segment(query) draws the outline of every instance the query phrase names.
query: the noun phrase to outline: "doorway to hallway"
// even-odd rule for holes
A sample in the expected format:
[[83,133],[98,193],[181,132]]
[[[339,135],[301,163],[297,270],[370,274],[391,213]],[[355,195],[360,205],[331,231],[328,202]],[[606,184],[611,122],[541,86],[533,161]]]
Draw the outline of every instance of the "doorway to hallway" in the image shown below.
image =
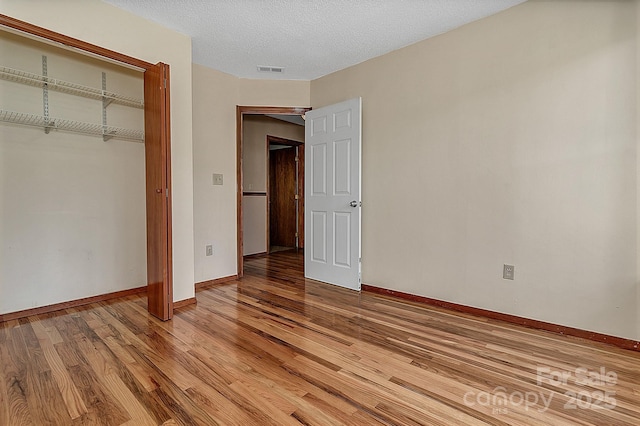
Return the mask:
[[[246,150],[249,139],[245,140],[248,122],[259,116],[278,118],[286,121],[299,120],[304,128],[301,116],[311,108],[299,107],[274,107],[252,106],[238,106],[236,110],[237,134],[237,266],[238,277],[242,277],[244,273],[244,255],[254,254],[258,256],[269,251],[269,224],[267,220],[268,205],[267,201],[269,188],[265,183],[268,178],[268,172],[269,166],[265,158],[268,154],[268,147],[265,143],[266,135],[261,139],[262,160],[258,158]],[[304,132],[301,132],[300,141],[304,141]],[[303,198],[300,192],[299,199]],[[279,135],[285,137],[289,136]]]

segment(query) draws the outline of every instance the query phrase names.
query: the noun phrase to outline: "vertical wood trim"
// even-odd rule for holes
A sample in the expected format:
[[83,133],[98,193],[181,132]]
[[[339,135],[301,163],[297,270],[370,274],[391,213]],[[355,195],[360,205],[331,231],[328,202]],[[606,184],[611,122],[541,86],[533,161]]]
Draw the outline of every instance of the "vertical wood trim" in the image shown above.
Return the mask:
[[298,146],[298,192],[299,196],[298,205],[299,212],[298,221],[298,231],[299,235],[298,240],[298,249],[303,249],[305,240],[305,144]]
[[167,311],[167,320],[172,319],[173,315],[173,269],[172,246],[172,201],[171,162],[171,131],[170,108],[171,103],[170,94],[170,65],[162,63],[165,82],[164,97],[164,109],[163,120],[165,125],[164,150],[164,157],[163,155],[165,173],[164,177],[165,187],[167,191],[165,199],[166,203],[164,208],[166,213],[164,222],[166,233],[166,252],[166,260],[164,264],[166,272],[165,277],[165,290],[166,298],[165,303]]
[[266,201],[266,253],[271,253],[270,246],[271,248],[271,205],[273,193],[271,186],[272,182],[272,172],[271,157],[270,148],[271,138],[268,134],[266,137],[266,174],[266,183],[265,187],[267,192]]
[[170,150],[169,83],[169,65],[159,63],[144,73],[145,95],[145,140],[147,216],[147,270],[148,292],[148,309],[151,314],[162,320],[172,319],[173,309],[171,224]]
[[243,190],[243,172],[242,174],[243,163],[243,107],[237,105],[236,110],[236,142],[237,146],[236,153],[236,171],[237,193],[237,275],[239,278],[243,278],[243,208],[242,204]]
[[162,94],[161,83],[163,72],[161,66],[154,66],[144,73],[145,164],[147,234],[147,274],[148,296],[148,311],[163,320],[166,314],[163,305],[162,289],[166,270],[162,265],[163,251],[163,237],[158,231],[164,220],[165,215],[162,198],[164,197],[163,168],[154,166],[161,164],[162,152],[162,139],[165,131],[162,119],[164,104],[161,100]]

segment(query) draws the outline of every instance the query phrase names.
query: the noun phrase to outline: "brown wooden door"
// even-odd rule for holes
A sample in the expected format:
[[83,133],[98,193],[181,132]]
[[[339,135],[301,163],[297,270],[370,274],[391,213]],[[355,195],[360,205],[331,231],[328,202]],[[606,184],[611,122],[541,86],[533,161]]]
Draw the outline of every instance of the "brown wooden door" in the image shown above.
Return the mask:
[[270,227],[269,234],[271,246],[296,247],[296,231],[297,225],[296,206],[297,202],[296,197],[296,147],[292,147],[270,151],[269,155],[270,177],[269,181],[270,187],[269,195],[270,205]]
[[145,71],[144,76],[145,155],[146,173],[147,252],[148,311],[161,320],[168,320],[172,318],[173,308],[172,283],[171,214],[170,159],[169,82],[169,65],[159,63]]

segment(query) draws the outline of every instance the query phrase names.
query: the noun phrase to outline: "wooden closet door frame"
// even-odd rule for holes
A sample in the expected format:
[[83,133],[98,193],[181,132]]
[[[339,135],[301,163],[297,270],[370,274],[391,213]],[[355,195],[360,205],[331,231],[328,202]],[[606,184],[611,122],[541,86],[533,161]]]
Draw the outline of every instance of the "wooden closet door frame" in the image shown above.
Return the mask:
[[[161,154],[154,159],[154,164],[147,164],[147,155],[145,155],[147,206],[150,201],[150,196],[156,196],[159,188],[166,201],[162,206],[161,211],[146,211],[148,229],[149,223],[160,220],[163,225],[160,237],[160,248],[150,246],[149,236],[147,236],[147,254],[161,252],[162,258],[159,262],[151,256],[147,257],[148,279],[159,273],[162,278],[162,285],[148,286],[147,291],[148,297],[154,301],[154,307],[149,305],[149,311],[162,320],[168,320],[172,318],[173,311],[172,282],[172,246],[171,205],[170,132],[170,111],[168,65],[160,63],[154,64],[68,36],[4,15],[0,13],[0,26],[15,30],[24,34],[51,41],[95,55],[118,62],[139,68],[146,74],[147,70],[153,71],[161,67],[164,71],[164,91],[162,97],[162,105],[153,108],[145,109],[145,128],[149,121],[160,127],[159,136]],[[160,171],[163,187],[150,190],[149,171],[154,168]],[[149,268],[157,269],[156,273],[149,274]],[[148,294],[153,291],[153,295]]]
[[147,282],[148,312],[162,320],[172,319],[173,311],[172,270],[171,255],[172,251],[171,220],[170,142],[170,122],[168,113],[170,104],[169,85],[169,66],[163,63],[159,63],[144,72],[145,122],[145,157],[147,232]]

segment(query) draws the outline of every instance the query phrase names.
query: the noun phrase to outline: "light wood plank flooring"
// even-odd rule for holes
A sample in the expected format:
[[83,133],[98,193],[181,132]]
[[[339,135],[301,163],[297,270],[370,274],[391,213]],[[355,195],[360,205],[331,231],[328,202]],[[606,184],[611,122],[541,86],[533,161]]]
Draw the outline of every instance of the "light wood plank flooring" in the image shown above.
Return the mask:
[[197,293],[198,304],[178,309],[172,321],[163,323],[147,315],[145,298],[136,296],[0,324],[0,425],[302,425],[513,425],[640,425],[640,354],[590,342],[551,334],[366,293],[357,293],[302,279],[302,256],[290,251],[246,261],[244,279],[203,289]]

